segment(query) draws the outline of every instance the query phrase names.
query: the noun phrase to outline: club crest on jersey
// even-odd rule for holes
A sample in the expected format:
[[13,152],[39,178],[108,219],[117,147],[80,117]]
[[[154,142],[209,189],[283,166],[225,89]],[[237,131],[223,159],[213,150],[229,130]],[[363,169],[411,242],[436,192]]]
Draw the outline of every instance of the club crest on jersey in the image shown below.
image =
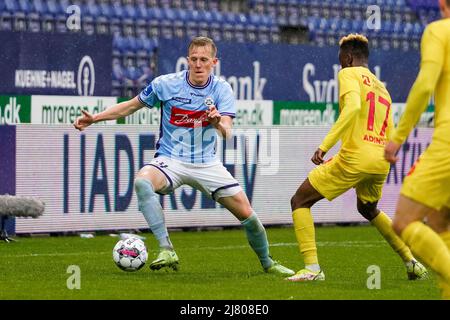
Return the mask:
[[197,111],[187,110],[175,107],[172,107],[171,114],[170,123],[176,126],[191,128],[201,127],[199,126],[205,127],[210,124],[207,119],[206,110]]
[[204,102],[207,107],[208,105],[208,107],[215,104],[213,98],[209,97],[207,97]]

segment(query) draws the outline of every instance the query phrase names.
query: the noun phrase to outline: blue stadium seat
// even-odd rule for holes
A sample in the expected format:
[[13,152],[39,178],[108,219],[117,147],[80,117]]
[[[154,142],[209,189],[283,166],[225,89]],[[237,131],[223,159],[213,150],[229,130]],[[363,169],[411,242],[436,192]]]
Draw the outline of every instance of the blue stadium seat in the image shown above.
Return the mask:
[[170,8],[171,4],[172,1],[170,0],[159,0],[159,7],[162,8]]
[[127,66],[125,70],[125,74],[126,78],[130,80],[131,83],[133,83],[138,79],[141,74],[140,75],[140,70],[133,64],[128,66]]
[[13,28],[13,19],[11,13],[10,13],[6,11],[0,11],[0,30],[9,31],[11,31]]
[[200,18],[199,27],[199,35],[202,36],[209,36],[210,32],[210,30],[213,19],[212,13],[208,11],[200,10],[200,15],[199,20]]
[[151,66],[151,64],[146,61],[142,61],[144,62],[138,62],[137,66],[139,74],[139,76],[137,80],[137,86],[141,89],[142,89],[149,85],[152,80],[154,79],[155,75],[154,71]]
[[381,29],[382,33],[389,35],[394,32],[393,30],[393,26],[394,24],[390,21],[389,20],[381,23]]
[[124,9],[124,13],[127,18],[132,19],[137,19],[138,15],[138,11],[135,6],[128,4],[126,5],[125,5],[123,9]]
[[[125,77],[125,73],[122,66],[121,61],[119,58],[113,58],[112,65],[112,82],[113,88],[114,88],[118,89],[124,82]],[[117,94],[118,97],[121,94]]]
[[121,20],[127,17],[126,16],[126,15],[123,8],[120,4],[113,4],[115,5],[111,5],[110,8],[112,12],[113,17],[114,17]]
[[108,19],[112,19],[114,16],[113,12],[109,4],[103,2],[99,4],[100,12],[101,16],[105,17]]
[[93,17],[97,19],[101,16],[101,12],[99,7],[96,3],[95,0],[88,0],[87,4],[85,6],[85,10],[87,15]]
[[16,1],[12,0],[4,0],[4,4],[5,6],[4,10],[12,14],[13,14],[19,11],[18,5]]
[[110,32],[109,29],[109,23],[107,18],[102,16],[99,16],[95,18],[96,32],[98,34],[107,34]]
[[175,19],[173,22],[174,32],[174,36],[178,38],[183,38],[186,34],[187,13],[187,10],[179,8],[178,9],[174,9]]
[[160,32],[162,37],[168,39],[172,39],[174,35],[174,32],[173,23],[175,20],[175,13],[174,9],[168,8],[162,8],[158,14],[159,16],[160,14]]
[[118,32],[116,32],[113,36],[112,46],[113,48],[113,55],[116,56],[120,56],[127,51],[127,44],[128,46],[126,39]]
[[198,10],[194,9],[195,10],[188,10],[187,13],[186,20],[187,18],[186,29],[186,36],[191,39],[199,34],[199,32],[200,14]]
[[51,0],[47,0],[46,2],[48,13],[53,15],[54,16],[62,15],[66,15],[66,9],[72,4],[68,1],[61,1]]
[[209,28],[210,33],[212,38],[216,41],[221,41],[223,37],[223,26],[224,18],[221,12],[219,11],[210,11],[211,17],[211,22]]
[[144,19],[148,19],[149,17],[149,15],[145,3],[141,3],[136,6],[136,13],[138,18]]
[[[218,0],[208,0],[210,1],[206,1],[206,10],[211,11],[209,12],[219,11],[220,7],[219,2]],[[204,2],[203,0],[199,0],[200,2]]]
[[41,0],[33,0],[33,4],[34,10],[39,16],[41,26],[41,30],[45,32],[51,32],[55,31],[56,27],[56,16],[52,15],[48,8],[47,4]]
[[140,42],[134,36],[130,35],[129,35],[125,37],[126,45],[125,52],[125,56],[135,58],[137,55],[138,50],[140,50]]
[[148,56],[152,54],[156,48],[156,42],[150,38],[147,37],[142,35],[140,37],[136,39],[137,45],[138,55],[143,56]]
[[237,13],[235,16],[236,25],[235,23],[234,28],[234,40],[239,43],[245,43],[246,37],[246,32],[245,32],[247,25],[247,17],[245,14],[241,13]]
[[423,33],[424,29],[423,25],[421,23],[417,22],[413,24],[413,34],[414,38],[419,39],[420,39]]
[[364,20],[352,20],[351,23],[349,31],[359,33],[363,31],[364,26],[366,23],[366,21]]
[[95,32],[95,27],[94,18],[93,18],[90,16],[84,16],[81,20],[82,27],[83,33],[90,35],[93,35]]
[[18,3],[18,7],[19,11],[25,13],[25,14],[29,14],[29,13],[33,12],[34,7],[33,9],[32,3],[31,3],[27,0],[19,0]]
[[18,31],[25,31],[26,29],[26,20],[25,13],[22,11],[17,2],[9,0],[5,0],[5,11],[12,15],[12,24],[13,30]]
[[153,37],[159,37],[160,35],[160,17],[158,17],[157,12],[153,9],[155,8],[149,8],[147,11],[148,16],[146,20],[147,20],[148,30],[149,35]]

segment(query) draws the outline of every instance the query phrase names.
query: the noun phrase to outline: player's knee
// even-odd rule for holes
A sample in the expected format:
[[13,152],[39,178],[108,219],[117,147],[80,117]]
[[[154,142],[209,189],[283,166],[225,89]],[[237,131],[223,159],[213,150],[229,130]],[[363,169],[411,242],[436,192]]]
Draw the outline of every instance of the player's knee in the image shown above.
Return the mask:
[[291,203],[291,207],[292,211],[293,211],[299,208],[304,207],[304,200],[302,195],[298,193],[297,193],[292,196],[290,203]]
[[378,210],[377,209],[363,204],[358,202],[357,207],[358,212],[366,219],[370,221],[374,219],[378,214]]
[[251,205],[247,198],[242,198],[238,200],[237,199],[236,207],[239,208],[238,211],[239,216],[242,217],[248,218],[249,217],[254,213],[254,210]]
[[154,191],[154,189],[152,183],[148,180],[147,179],[139,177],[135,179],[134,184],[134,185],[138,200],[140,203],[151,197],[156,195]]
[[242,214],[245,216],[250,217],[254,212],[253,208],[249,205],[242,207]]

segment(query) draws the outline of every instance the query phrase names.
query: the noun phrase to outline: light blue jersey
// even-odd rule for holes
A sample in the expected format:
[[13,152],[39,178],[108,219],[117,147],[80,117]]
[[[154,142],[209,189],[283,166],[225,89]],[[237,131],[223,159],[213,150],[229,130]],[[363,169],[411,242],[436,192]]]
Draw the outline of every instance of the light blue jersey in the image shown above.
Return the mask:
[[207,163],[216,161],[216,151],[217,135],[216,130],[207,120],[206,112],[209,104],[214,104],[222,116],[229,116],[234,118],[236,112],[235,101],[231,86],[225,81],[215,76],[210,75],[207,82],[204,86],[196,86],[189,82],[187,70],[179,72],[160,76],[155,79],[137,96],[141,103],[150,108],[161,103],[161,113],[160,136],[156,146],[157,151],[155,156],[164,156],[190,163]]

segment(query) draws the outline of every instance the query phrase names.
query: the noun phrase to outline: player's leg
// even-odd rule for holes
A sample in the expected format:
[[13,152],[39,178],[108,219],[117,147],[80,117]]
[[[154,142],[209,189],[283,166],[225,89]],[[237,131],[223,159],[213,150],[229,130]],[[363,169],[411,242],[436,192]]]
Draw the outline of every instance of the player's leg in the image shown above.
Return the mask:
[[[397,204],[397,208],[393,223],[394,229],[411,249],[415,256],[429,266],[432,270],[436,272],[441,279],[441,282],[445,282],[447,286],[450,285],[450,251],[447,246],[448,238],[448,227],[436,228],[437,223],[436,218],[440,213],[436,210],[401,194]],[[422,222],[425,217],[431,217],[431,225],[438,230],[433,230],[431,227],[426,225]]]
[[315,168],[309,173],[308,177],[297,190],[291,200],[291,206],[295,232],[299,246],[300,251],[304,259],[305,267],[287,280],[294,281],[325,280],[325,277],[318,261],[315,237],[314,221],[311,212],[311,207],[318,201],[324,198],[330,201],[342,194],[355,185],[357,181],[358,175],[351,172],[347,172],[344,167],[340,164],[337,156],[320,165]]
[[379,232],[394,250],[403,260],[406,266],[408,279],[412,280],[419,279],[424,279],[427,275],[427,271],[425,267],[413,257],[411,251],[403,241],[394,231],[392,227],[392,221],[387,214],[377,208],[378,201],[374,202],[365,202],[358,197],[357,200],[357,206],[358,212],[374,226],[376,227]]
[[[448,187],[448,181],[450,181],[450,157],[448,157],[448,144],[434,140],[412,168],[405,179],[402,187],[393,224],[394,229],[411,249],[415,256],[426,264],[441,277],[450,286],[450,253],[444,239],[447,239],[447,225],[439,228],[437,218],[444,208],[450,207],[450,193]],[[432,228],[422,222],[425,217],[431,218]],[[443,237],[439,236],[442,232]]]
[[[431,228],[437,232],[446,245],[450,252],[450,208],[445,207],[439,211],[435,211],[427,216],[427,220],[428,224]],[[450,283],[446,282],[441,276],[438,276],[438,282],[441,289],[442,294],[442,298],[449,300],[450,298]]]
[[315,231],[313,218],[311,212],[311,207],[318,201],[324,198],[311,184],[308,177],[300,186],[294,195],[291,199],[291,207],[295,233],[299,247],[299,249],[304,259],[305,269],[300,270],[298,273],[287,280],[296,281],[319,280],[324,280],[324,276],[319,265],[315,237]]
[[265,271],[271,273],[279,274],[284,276],[293,274],[293,271],[284,267],[272,259],[269,252],[269,246],[265,229],[258,217],[251,206],[249,201],[238,182],[227,170],[221,162],[207,167],[196,168],[189,171],[189,175],[186,176],[185,183],[199,190],[221,204],[227,209],[240,221],[244,228],[250,245],[258,257]]
[[275,261],[270,257],[269,246],[266,231],[258,217],[251,206],[247,197],[244,192],[241,190],[233,195],[227,195],[223,193],[219,194],[216,193],[216,200],[233,214],[241,223],[245,230],[248,241],[251,247],[258,257],[262,266],[266,272],[287,276],[294,274],[294,272]]
[[166,188],[171,184],[162,170],[153,165],[146,165],[138,173],[134,183],[135,189],[137,196],[139,209],[143,214],[153,234],[158,242],[160,250],[158,256],[150,265],[151,269],[156,270],[165,267],[177,268],[178,258],[173,248],[173,246],[170,240],[167,228],[165,224],[165,220],[163,212],[157,192]]

